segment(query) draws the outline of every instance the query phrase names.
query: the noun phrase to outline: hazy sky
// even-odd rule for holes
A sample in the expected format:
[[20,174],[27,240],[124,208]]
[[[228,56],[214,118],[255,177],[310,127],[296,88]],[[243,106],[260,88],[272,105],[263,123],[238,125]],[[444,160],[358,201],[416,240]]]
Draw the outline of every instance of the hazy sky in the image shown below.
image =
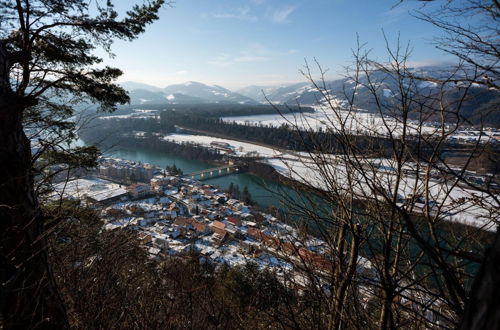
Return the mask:
[[[304,66],[304,59],[311,61],[315,58],[334,75],[342,72],[342,66],[349,63],[351,51],[356,45],[356,32],[362,42],[367,42],[377,60],[385,60],[383,30],[391,43],[395,42],[398,34],[404,42],[410,41],[413,48],[412,60],[417,64],[433,63],[447,59],[431,43],[431,39],[439,33],[433,27],[409,15],[410,10],[419,8],[420,4],[411,0],[392,8],[398,1],[378,0],[177,0],[173,8],[167,7],[160,12],[160,20],[148,27],[147,32],[131,43],[127,42],[116,42],[113,47],[116,57],[105,62],[120,68],[126,73],[119,81],[133,80],[163,87],[169,84],[193,80],[211,84],[217,84],[232,89],[254,84],[267,85],[303,81],[299,71]],[[137,1],[131,0],[116,1],[119,9],[124,9]]]

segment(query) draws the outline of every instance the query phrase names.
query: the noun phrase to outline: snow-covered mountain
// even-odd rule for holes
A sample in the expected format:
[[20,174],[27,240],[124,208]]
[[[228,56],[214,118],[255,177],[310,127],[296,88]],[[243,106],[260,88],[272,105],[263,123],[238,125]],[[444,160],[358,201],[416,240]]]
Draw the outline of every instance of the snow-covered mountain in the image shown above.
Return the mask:
[[274,86],[250,86],[237,90],[238,93],[252,98],[262,103],[266,103],[270,102],[274,104],[281,104],[296,105],[297,102],[303,105],[312,105],[318,103],[316,99],[320,96],[310,82],[302,82],[288,85]]
[[168,95],[176,94],[180,94],[192,96],[202,99],[210,103],[228,103],[251,104],[259,103],[253,99],[243,95],[231,91],[223,87],[216,85],[209,86],[202,83],[191,81],[183,84],[170,85],[163,89],[163,92]]
[[139,90],[137,89],[153,92],[160,92],[162,89],[159,87],[143,83],[131,81],[127,81],[125,82],[119,83],[124,89],[130,92],[134,90]]
[[135,89],[131,91],[130,90],[129,95],[131,100],[131,104],[187,104],[210,103],[197,97],[177,93],[173,93],[167,94],[161,91],[157,92],[154,92],[142,89]]
[[[283,94],[282,90],[290,89],[291,90],[295,89],[294,85],[269,86],[260,86],[252,85],[236,90],[236,92],[240,94],[248,97],[258,101],[262,103],[268,103],[269,96],[273,98],[272,103],[283,103],[282,98],[280,95]],[[297,84],[297,88],[303,85],[309,85],[306,83]],[[277,97],[273,97],[274,94]]]
[[[193,104],[210,103],[233,104],[251,104],[266,103],[309,106],[327,102],[325,98],[311,83],[307,82],[278,86],[249,86],[233,92],[216,84],[211,86],[197,82],[190,82],[168,86],[162,89],[152,86],[132,82],[122,83],[123,88],[130,89],[131,103],[136,105],[141,104]],[[321,87],[325,87],[330,100],[337,104],[343,104],[355,94],[355,104],[357,108],[369,111],[377,111],[377,107],[381,105],[383,109],[390,109],[400,98],[397,78],[388,73],[379,71],[371,73],[370,78],[371,84],[376,87],[377,101],[370,89],[364,86],[368,82],[366,77],[360,77],[360,83],[356,87],[352,80],[345,78],[325,82]],[[469,94],[473,97],[463,103],[462,114],[465,118],[470,118],[487,113],[500,106],[500,93],[478,86]],[[418,88],[419,99],[426,102],[440,92],[439,86],[431,81],[420,81],[416,80],[411,83]],[[448,77],[452,71],[445,67],[422,67],[413,70],[414,74],[423,77],[430,77],[434,79],[442,79]],[[457,86],[452,82],[444,87],[451,91],[446,97],[447,102],[455,102],[460,99],[460,93],[455,91]],[[487,122],[500,126],[500,116],[493,113],[488,115]]]
[[[370,84],[367,77],[360,76],[357,87],[353,80],[346,78],[328,81],[320,84],[322,88],[333,103],[346,105],[346,100],[354,97],[354,103],[357,108],[369,111],[378,111],[379,107],[385,111],[400,103],[401,98],[398,78],[388,73],[380,71],[370,73]],[[440,87],[434,80],[445,80],[452,75],[459,81],[465,73],[456,73],[452,68],[443,66],[418,67],[411,70],[414,76],[431,78],[427,81],[406,79],[402,83],[407,86],[407,93],[413,94],[413,98],[417,103],[432,107],[430,102],[445,89],[444,100],[449,104],[458,104],[464,91],[454,82],[450,82]],[[266,99],[256,97],[264,91],[269,101],[275,104],[302,105],[315,105],[327,102],[325,95],[321,93],[311,83],[299,83],[294,85],[272,87],[268,86],[250,86],[237,91],[247,96],[251,96],[266,104]],[[478,122],[482,116],[485,123],[496,126],[500,125],[500,115],[494,113],[500,106],[500,92],[478,85],[468,90],[468,97],[461,102],[460,115],[472,122]],[[373,92],[368,86],[375,87],[377,99],[373,96]]]
[[[309,82],[300,83],[283,86],[249,86],[238,90],[239,93],[265,103],[269,101],[276,104],[285,104],[294,105],[298,103],[302,105],[313,105],[326,102],[325,97]],[[359,83],[356,87],[352,80],[348,78],[343,78],[324,82],[318,82],[321,88],[334,99],[341,101],[352,97],[354,92],[357,105],[369,110],[373,107],[374,98],[373,93],[365,86],[369,85],[367,77],[360,76]],[[370,74],[370,82],[376,89],[377,95],[383,102],[393,100],[398,96],[399,90],[397,78],[388,73],[380,71],[375,71]],[[417,76],[424,77],[428,77],[435,80],[444,80],[452,74],[452,68],[434,66],[430,67],[422,67],[411,70]],[[420,95],[432,95],[439,92],[439,87],[434,81],[422,81],[416,80],[412,82],[412,89],[417,88]],[[445,89],[457,87],[454,83],[450,83]],[[265,93],[267,100],[263,97]]]
[[129,90],[129,94],[131,101],[132,104],[158,104],[165,103],[165,97],[162,92],[156,92],[143,89],[134,89],[130,91]]
[[[210,86],[199,82],[189,82],[181,84],[170,85],[162,89],[140,83],[128,82],[121,85],[128,90],[132,104],[187,104],[210,103],[225,103],[248,104],[259,104],[255,100],[246,96],[236,93],[217,85]],[[135,89],[133,87],[142,87]]]

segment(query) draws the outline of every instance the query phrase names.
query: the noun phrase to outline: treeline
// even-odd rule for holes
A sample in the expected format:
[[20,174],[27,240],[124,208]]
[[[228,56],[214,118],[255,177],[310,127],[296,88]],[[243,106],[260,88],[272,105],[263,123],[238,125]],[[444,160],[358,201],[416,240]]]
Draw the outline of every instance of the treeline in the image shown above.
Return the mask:
[[285,114],[288,113],[298,113],[305,112],[310,113],[314,111],[311,107],[303,106],[274,105],[264,104],[257,104],[253,105],[224,103],[210,103],[206,104],[177,104],[139,105],[133,105],[123,106],[119,108],[119,114],[126,114],[131,113],[138,108],[146,110],[171,111],[186,114],[193,114],[211,117],[238,116],[272,114],[276,114],[278,111]]
[[187,159],[205,161],[209,162],[212,161],[222,160],[225,156],[218,150],[205,148],[196,144],[188,143],[176,143],[162,139],[156,134],[148,132],[142,135],[137,135],[121,128],[114,129],[109,126],[99,128],[87,129],[79,133],[79,137],[87,144],[95,145],[103,149],[114,149],[119,148],[143,150],[147,150],[176,155]]
[[119,140],[119,147],[143,150],[151,150],[157,152],[163,152],[169,154],[173,154],[187,159],[205,161],[209,162],[214,161],[221,160],[226,156],[217,150],[205,148],[191,143],[183,143],[179,144],[170,141],[160,140],[156,137],[145,138],[123,137]]
[[[160,125],[162,132],[166,134],[174,132],[177,126],[200,130],[230,137],[274,146],[279,148],[283,148],[298,151],[315,151],[319,145],[322,147],[322,152],[334,153],[342,151],[342,142],[334,133],[322,131],[304,131],[298,130],[287,124],[276,127],[269,125],[257,124],[241,124],[225,121],[220,118],[208,118],[196,115],[182,114],[170,111],[161,112],[160,119]],[[390,149],[391,145],[389,140],[384,138],[358,135],[352,135],[352,141],[358,144],[360,149],[366,149],[369,145],[372,150],[376,150],[381,151]]]
[[86,131],[90,131],[93,135],[100,130],[105,130],[110,129],[122,132],[144,131],[153,133],[154,132],[159,132],[162,128],[158,119],[154,117],[148,118],[112,118],[110,117],[106,119],[100,119],[96,122],[90,125],[85,126],[85,128],[81,131],[79,133],[83,131],[84,135]]
[[[110,146],[119,143],[127,148],[139,143],[149,150],[166,151],[165,147],[179,155],[184,155],[189,159],[213,160],[212,156],[185,146],[179,147],[172,143],[164,143],[159,147],[156,142],[164,135],[175,132],[181,127],[203,131],[212,134],[230,138],[239,139],[286,149],[305,152],[343,153],[346,144],[355,145],[359,152],[364,153],[369,149],[373,155],[391,157],[393,148],[398,148],[399,140],[391,141],[388,137],[379,136],[352,134],[353,135],[339,134],[324,130],[312,131],[298,130],[291,126],[286,124],[277,127],[259,124],[240,124],[233,122],[227,122],[219,118],[213,118],[192,114],[179,113],[175,111],[165,111],[155,118],[122,118],[99,120],[98,124],[84,129],[79,132],[80,137],[88,143]],[[433,137],[427,136],[423,146],[416,136],[413,142],[409,136],[405,142],[408,151],[418,153],[418,157],[424,159],[432,155],[436,143],[441,143],[441,150],[453,151],[457,158],[471,146],[457,145],[452,142],[433,141]],[[498,155],[500,144],[490,145],[492,154]],[[497,169],[498,163],[489,161],[487,168]],[[134,140],[149,140],[152,146]],[[124,145],[123,138],[127,138],[129,145]],[[204,158],[195,158],[199,156]]]
[[[227,122],[219,118],[213,118],[192,114],[179,113],[175,111],[163,111],[158,118],[153,118],[112,118],[104,120],[100,120],[98,124],[85,128],[79,132],[80,137],[88,143],[101,144],[108,146],[119,143],[123,145],[125,137],[130,143],[130,148],[138,142],[133,140],[147,140],[154,144],[163,135],[176,132],[178,127],[182,127],[200,130],[225,136],[269,145],[276,147],[298,151],[318,151],[330,153],[342,152],[342,146],[345,141],[340,140],[336,134],[323,131],[305,131],[297,130],[286,124],[276,127],[269,125],[261,125],[240,124],[233,122]],[[373,151],[390,153],[392,146],[389,140],[385,138],[359,135],[353,135],[350,142],[357,144],[361,150],[369,149]],[[150,146],[146,145],[146,149],[164,151],[162,148],[154,145]],[[182,152],[171,144],[168,149],[175,149],[175,152]],[[321,150],[316,149],[321,146]],[[187,155],[192,159],[192,155]]]
[[166,111],[161,113],[160,120],[160,125],[162,132],[167,134],[175,131],[178,126],[202,130],[246,140],[265,143],[279,147],[288,148],[292,148],[291,144],[295,144],[295,148],[298,145],[297,134],[286,125],[277,128],[275,127],[261,125],[257,126],[246,124],[243,125],[232,122],[226,122],[219,118],[208,118],[196,115],[180,114],[173,112]]

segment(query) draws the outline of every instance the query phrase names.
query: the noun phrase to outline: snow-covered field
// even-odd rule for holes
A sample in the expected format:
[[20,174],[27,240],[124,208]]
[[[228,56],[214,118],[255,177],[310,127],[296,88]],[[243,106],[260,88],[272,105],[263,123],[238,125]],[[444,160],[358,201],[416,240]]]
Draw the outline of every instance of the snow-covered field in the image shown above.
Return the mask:
[[[359,199],[383,198],[376,195],[374,187],[381,188],[387,192],[393,191],[396,183],[396,178],[390,166],[384,167],[385,169],[375,171],[371,168],[353,169],[347,166],[338,159],[333,159],[326,165],[316,165],[323,163],[319,161],[315,162],[310,159],[302,158],[290,159],[268,159],[267,163],[274,167],[280,174],[306,184],[328,191],[340,188],[346,191],[350,191]],[[477,227],[483,227],[487,230],[495,231],[496,223],[500,221],[500,206],[488,194],[458,186],[453,186],[448,181],[441,182],[430,178],[428,190],[429,211],[431,215],[435,214],[439,207],[440,219],[462,223]],[[413,175],[407,175],[402,178],[397,194],[400,200],[399,205],[403,205],[403,199],[412,196],[425,195],[426,181]],[[415,212],[423,212],[426,204],[417,202],[413,204]]]
[[234,155],[242,157],[246,156],[269,157],[275,157],[282,156],[281,152],[277,150],[265,147],[250,143],[241,142],[233,140],[207,136],[187,134],[170,134],[164,137],[165,140],[174,142],[179,143],[194,143],[206,147],[212,147],[211,142],[227,143],[229,148],[233,150]]
[[[170,134],[163,139],[180,143],[193,143],[207,147],[213,147],[210,142],[217,142],[226,143],[228,147],[234,150],[234,155],[242,157],[253,154],[266,158],[263,161],[274,167],[280,174],[306,184],[328,191],[340,186],[347,190],[352,188],[352,192],[360,199],[381,198],[380,196],[375,196],[373,187],[382,187],[387,191],[392,191],[396,181],[396,177],[392,169],[396,166],[388,160],[372,159],[363,159],[368,167],[358,168],[348,174],[347,167],[339,157],[331,155],[322,155],[322,161],[315,160],[307,153],[283,152],[250,143],[246,143],[233,140],[206,136],[186,134]],[[436,211],[438,206],[442,206],[440,213],[447,219],[479,227],[484,226],[492,218],[499,218],[498,210],[493,215],[488,211],[499,207],[492,198],[480,192],[458,186],[452,186],[446,181],[440,182],[432,178],[429,183],[429,200],[432,204],[431,213]],[[425,180],[414,175],[408,175],[403,178],[397,193],[400,200],[412,196],[422,195],[425,191]],[[417,205],[416,213],[424,210],[425,205]],[[494,230],[494,224],[489,224],[487,230]],[[412,170],[412,164],[408,164],[408,170]],[[378,164],[374,168],[373,164]]]
[[[340,118],[336,118],[330,113],[316,109],[316,111],[311,113],[291,113],[282,115],[278,114],[259,115],[249,116],[222,117],[222,120],[229,122],[235,122],[240,124],[259,125],[266,125],[276,127],[283,125],[288,125],[300,128],[300,129],[315,130],[321,129],[325,130],[332,127],[338,127],[341,125],[338,125]],[[349,117],[352,122],[350,126],[356,123],[360,129],[364,126],[369,126],[373,123],[374,124],[377,117],[376,115],[365,112],[359,112],[354,116],[349,116],[347,112],[342,111],[344,118]]]
[[[340,130],[343,126],[347,133],[386,136],[392,135],[396,137],[400,136],[403,132],[403,125],[398,119],[364,111],[350,111],[342,110],[334,112],[333,110],[323,107],[316,106],[314,113],[294,113],[281,115],[277,114],[266,115],[244,116],[222,117],[223,121],[251,125],[264,125],[278,127],[285,124],[297,129],[315,131],[322,130],[326,132],[334,132]],[[410,121],[406,128],[406,134],[414,135],[421,134],[426,135],[441,134],[441,128],[438,123],[433,124],[429,123],[425,123],[421,125],[416,121]],[[457,131],[452,135],[449,138],[464,142],[469,141],[475,141],[480,138],[482,143],[489,141],[494,134],[499,133],[492,130],[487,130],[482,133],[482,137],[480,137],[480,133],[476,131]],[[444,130],[450,130],[454,127],[448,126]]]

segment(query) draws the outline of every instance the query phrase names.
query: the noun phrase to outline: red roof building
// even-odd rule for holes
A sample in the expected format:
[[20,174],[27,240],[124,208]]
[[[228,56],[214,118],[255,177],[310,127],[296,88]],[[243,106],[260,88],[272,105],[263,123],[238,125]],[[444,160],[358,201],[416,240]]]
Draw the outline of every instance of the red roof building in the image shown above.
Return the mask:
[[241,224],[241,220],[237,217],[231,216],[229,217],[228,218],[228,222],[229,222],[236,226],[240,226]]
[[199,221],[193,221],[192,224],[197,233],[203,233],[207,232],[208,228],[208,226],[206,224],[198,222]]

